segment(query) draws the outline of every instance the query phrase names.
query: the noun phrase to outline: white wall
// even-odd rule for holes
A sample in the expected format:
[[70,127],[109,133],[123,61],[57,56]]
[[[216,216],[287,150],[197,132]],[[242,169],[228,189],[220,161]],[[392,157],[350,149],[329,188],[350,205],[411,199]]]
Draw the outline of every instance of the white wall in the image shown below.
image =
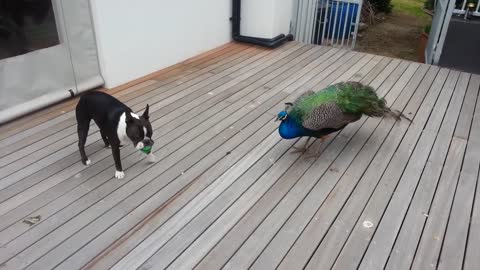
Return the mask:
[[167,0],[91,0],[92,11],[102,74],[105,80],[105,87],[111,88],[149,74],[224,44],[231,40],[231,25],[229,19],[231,15],[231,0],[185,0],[181,1]]
[[292,16],[293,0],[242,0],[241,13],[241,34],[245,36],[251,36],[265,38],[272,38],[280,34],[289,34],[290,23]]
[[[186,0],[180,1],[170,0],[90,0],[99,54],[100,67],[105,81],[105,87],[111,88],[144,76],[224,44],[231,40],[231,0]],[[241,35],[271,38],[282,33],[288,34],[293,0],[242,0]]]
[[288,34],[290,31],[290,23],[292,19],[293,10],[293,2],[299,0],[274,0],[274,11],[273,30],[274,36],[281,34]]
[[275,33],[273,33],[274,13],[274,0],[242,0],[241,5],[241,20],[240,29],[241,35],[245,36],[249,36],[265,38],[271,38],[275,36]]

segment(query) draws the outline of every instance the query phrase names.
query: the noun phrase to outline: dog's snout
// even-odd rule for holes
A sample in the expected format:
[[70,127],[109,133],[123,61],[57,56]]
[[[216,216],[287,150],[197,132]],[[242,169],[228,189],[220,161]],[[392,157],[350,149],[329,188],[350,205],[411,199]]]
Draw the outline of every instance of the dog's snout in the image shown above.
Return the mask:
[[149,138],[145,138],[143,141],[144,145],[147,146],[153,146],[154,142],[153,140]]

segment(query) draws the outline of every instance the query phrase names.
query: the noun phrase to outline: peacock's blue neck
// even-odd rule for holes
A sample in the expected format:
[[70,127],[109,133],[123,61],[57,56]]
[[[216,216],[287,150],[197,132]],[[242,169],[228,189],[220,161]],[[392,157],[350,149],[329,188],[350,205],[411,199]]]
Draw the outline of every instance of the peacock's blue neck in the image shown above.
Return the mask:
[[299,137],[308,136],[310,135],[308,131],[299,124],[297,123],[292,119],[288,117],[286,118],[288,119],[283,120],[280,125],[279,128],[279,132],[281,137],[285,139],[291,139]]

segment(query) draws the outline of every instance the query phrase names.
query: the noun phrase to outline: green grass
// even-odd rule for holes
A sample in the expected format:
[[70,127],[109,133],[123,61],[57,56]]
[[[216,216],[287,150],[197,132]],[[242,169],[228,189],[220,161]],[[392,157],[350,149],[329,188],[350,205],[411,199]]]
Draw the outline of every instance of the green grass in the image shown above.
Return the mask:
[[403,14],[415,17],[421,20],[423,25],[427,25],[431,23],[431,17],[423,11],[424,4],[425,0],[392,0],[391,2],[393,5],[393,12],[399,14]]
[[392,3],[394,7],[392,11],[406,14],[417,17],[426,19],[430,16],[426,14],[425,14],[423,10],[423,8],[425,0],[392,0],[391,4]]

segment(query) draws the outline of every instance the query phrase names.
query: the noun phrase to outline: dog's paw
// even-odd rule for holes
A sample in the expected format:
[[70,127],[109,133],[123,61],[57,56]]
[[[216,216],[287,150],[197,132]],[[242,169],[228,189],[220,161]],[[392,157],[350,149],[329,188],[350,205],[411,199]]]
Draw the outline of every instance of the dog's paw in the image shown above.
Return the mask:
[[116,171],[115,174],[115,178],[119,179],[123,179],[125,175],[123,171]]
[[87,166],[91,164],[91,160],[87,159],[87,160],[82,163]]
[[149,153],[151,154],[148,154],[148,162],[153,163],[157,162],[156,161],[156,158],[154,154],[153,153]]

